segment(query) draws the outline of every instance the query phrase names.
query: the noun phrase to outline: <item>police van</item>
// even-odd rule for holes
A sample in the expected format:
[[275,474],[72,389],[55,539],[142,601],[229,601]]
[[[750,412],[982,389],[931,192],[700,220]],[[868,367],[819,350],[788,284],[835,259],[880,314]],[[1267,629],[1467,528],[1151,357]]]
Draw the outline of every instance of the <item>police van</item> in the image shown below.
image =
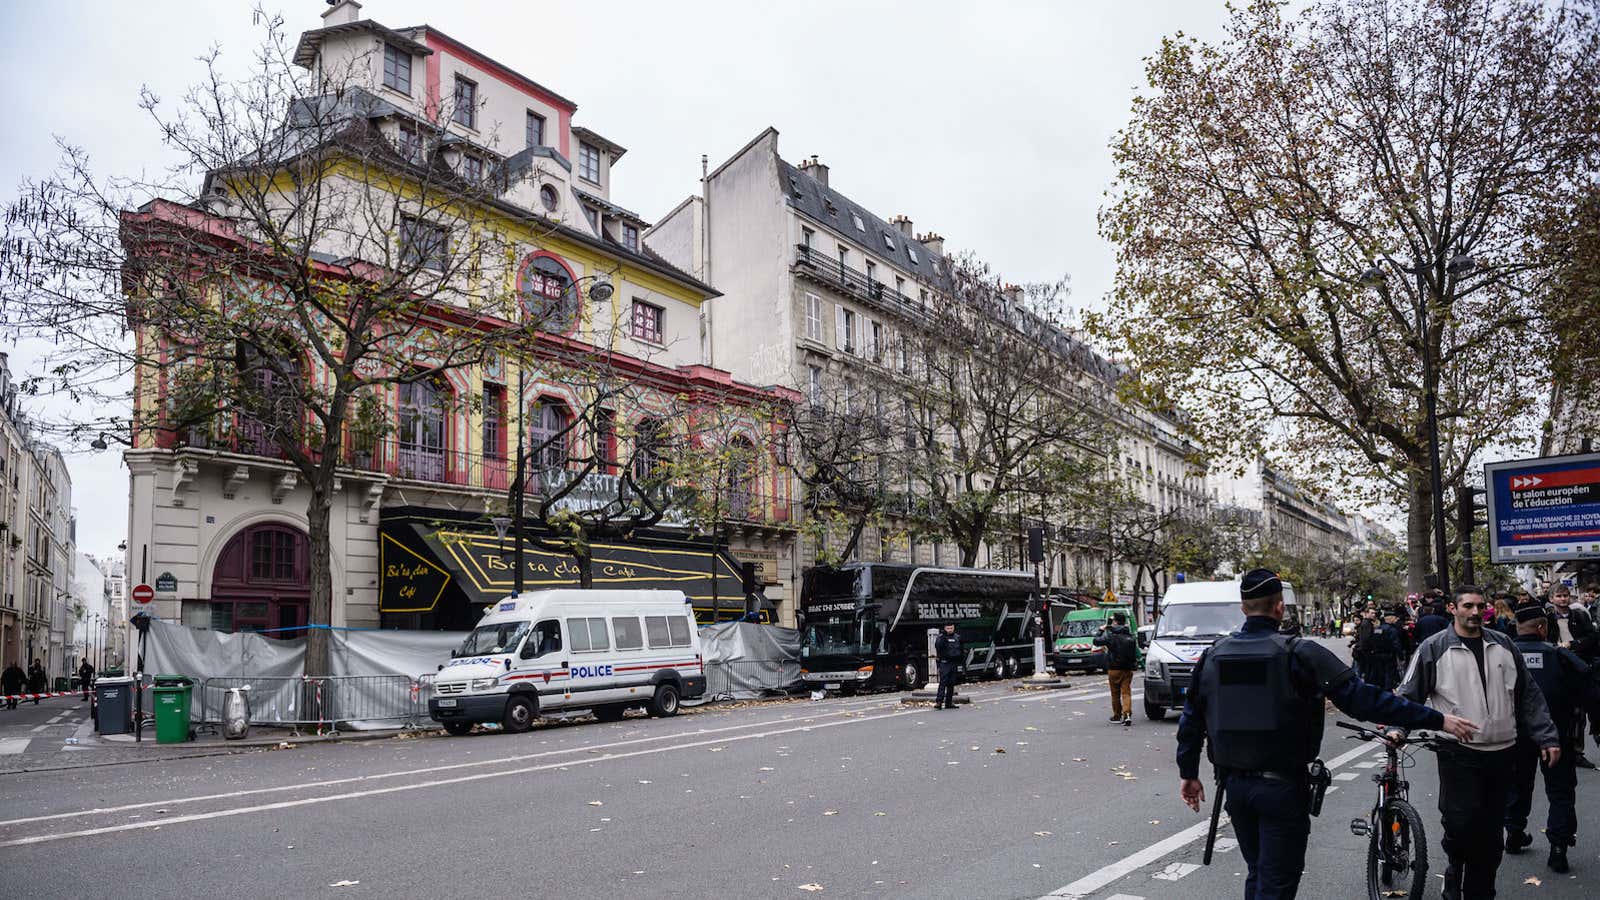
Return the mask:
[[[1237,631],[1244,623],[1239,580],[1226,581],[1186,582],[1171,585],[1162,598],[1160,609],[1146,653],[1143,679],[1144,709],[1148,719],[1161,720],[1169,708],[1181,709],[1185,704],[1194,668],[1201,654],[1219,639]],[[1293,621],[1298,613],[1293,587],[1284,581],[1285,622]]]
[[678,590],[554,590],[528,591],[489,606],[480,622],[437,673],[429,713],[452,735],[467,734],[476,723],[500,723],[507,732],[525,732],[539,715],[555,710],[590,709],[602,722],[619,720],[627,709],[643,707],[653,716],[672,716],[678,711],[680,700],[704,696],[706,684],[701,648],[690,601]]

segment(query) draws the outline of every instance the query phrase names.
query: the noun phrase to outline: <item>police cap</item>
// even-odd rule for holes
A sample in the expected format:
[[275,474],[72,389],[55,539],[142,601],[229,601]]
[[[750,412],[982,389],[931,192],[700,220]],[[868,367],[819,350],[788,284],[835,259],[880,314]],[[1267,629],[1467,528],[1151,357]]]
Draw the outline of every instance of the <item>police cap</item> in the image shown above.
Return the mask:
[[1283,592],[1283,583],[1276,573],[1268,569],[1258,568],[1246,573],[1240,581],[1241,600],[1246,600],[1266,598]]

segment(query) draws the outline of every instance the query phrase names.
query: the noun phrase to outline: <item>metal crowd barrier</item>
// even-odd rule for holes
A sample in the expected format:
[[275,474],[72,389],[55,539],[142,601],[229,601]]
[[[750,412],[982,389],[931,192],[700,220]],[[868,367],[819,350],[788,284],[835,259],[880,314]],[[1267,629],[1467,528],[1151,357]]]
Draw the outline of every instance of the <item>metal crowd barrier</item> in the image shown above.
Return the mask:
[[427,704],[433,688],[431,674],[415,679],[402,675],[371,675],[363,676],[218,676],[204,679],[197,684],[191,708],[191,720],[198,724],[221,724],[228,690],[248,686],[250,725],[286,727],[336,733],[341,725],[359,722],[394,723],[395,727],[415,728],[428,722]]
[[799,685],[799,663],[792,661],[746,660],[706,662],[704,668],[707,679],[706,700],[711,701],[733,699],[736,692],[753,692],[763,696],[789,693]]

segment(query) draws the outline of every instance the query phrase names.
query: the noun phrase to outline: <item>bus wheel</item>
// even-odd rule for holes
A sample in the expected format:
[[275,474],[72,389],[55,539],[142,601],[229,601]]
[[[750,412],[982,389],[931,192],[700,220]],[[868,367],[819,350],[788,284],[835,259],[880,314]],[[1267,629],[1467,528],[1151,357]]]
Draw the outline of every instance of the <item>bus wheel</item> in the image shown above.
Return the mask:
[[910,690],[919,690],[927,685],[927,674],[923,671],[924,663],[916,659],[909,659],[902,665],[902,676],[904,688]]

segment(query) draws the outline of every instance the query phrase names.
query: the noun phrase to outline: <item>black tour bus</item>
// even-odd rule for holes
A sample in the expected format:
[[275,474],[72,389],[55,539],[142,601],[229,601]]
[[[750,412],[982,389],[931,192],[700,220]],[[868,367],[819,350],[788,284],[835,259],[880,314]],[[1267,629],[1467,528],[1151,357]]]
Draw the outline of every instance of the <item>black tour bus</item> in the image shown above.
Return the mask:
[[965,665],[966,677],[1013,677],[1033,671],[1033,629],[1028,607],[1036,586],[1035,575],[1027,572],[937,567],[882,563],[861,563],[835,567],[814,567],[804,574],[800,609],[802,680],[809,686],[851,693],[859,689],[918,689],[928,682],[928,630],[954,621],[967,649]]

